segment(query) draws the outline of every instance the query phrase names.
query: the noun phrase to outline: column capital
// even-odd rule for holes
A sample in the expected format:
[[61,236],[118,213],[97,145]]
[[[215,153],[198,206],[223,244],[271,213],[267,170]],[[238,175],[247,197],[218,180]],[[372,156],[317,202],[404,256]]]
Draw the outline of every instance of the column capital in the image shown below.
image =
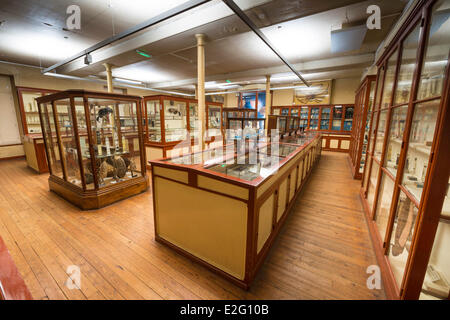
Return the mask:
[[205,34],[195,34],[195,36],[197,40],[197,45],[203,45],[205,44],[205,40],[206,38]]

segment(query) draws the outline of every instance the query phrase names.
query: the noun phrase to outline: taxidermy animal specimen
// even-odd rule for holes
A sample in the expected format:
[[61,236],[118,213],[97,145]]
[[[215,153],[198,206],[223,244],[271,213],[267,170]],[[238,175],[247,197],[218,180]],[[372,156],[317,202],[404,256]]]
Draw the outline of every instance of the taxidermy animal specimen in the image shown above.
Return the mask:
[[98,113],[98,115],[96,119],[98,121],[103,118],[107,116],[108,114],[112,114],[113,113],[113,109],[108,107],[103,107],[105,108],[100,109]]

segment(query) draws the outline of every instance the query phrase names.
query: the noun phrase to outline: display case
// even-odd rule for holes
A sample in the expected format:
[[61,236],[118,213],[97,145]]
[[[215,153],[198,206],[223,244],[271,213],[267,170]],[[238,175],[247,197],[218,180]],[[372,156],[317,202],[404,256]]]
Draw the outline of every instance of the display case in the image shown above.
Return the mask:
[[450,285],[450,203],[449,199],[450,151],[448,144],[450,133],[450,87],[449,74],[450,30],[449,1],[421,1],[413,8],[406,24],[402,25],[393,41],[377,63],[378,69],[375,104],[371,124],[368,149],[362,184],[361,195],[378,261],[381,268],[385,288],[389,297],[395,299],[448,299]]
[[146,173],[144,156],[140,97],[107,93],[94,92],[79,90],[68,90],[37,98],[39,113],[50,173],[49,182],[50,189],[72,203],[83,209],[95,209],[136,194],[145,191],[148,185]]
[[354,104],[345,104],[341,105],[319,105],[299,106],[295,105],[291,106],[272,106],[272,115],[296,116],[300,114],[300,126],[306,130],[321,131],[322,135],[323,150],[330,151],[349,152],[351,133],[353,124],[354,108]]
[[244,136],[249,137],[249,135],[253,135],[260,136],[264,135],[265,117],[257,117],[258,113],[254,109],[232,108],[223,108],[223,117],[225,125],[225,137],[227,140],[234,139],[240,139]]
[[276,129],[281,138],[283,138],[292,135],[299,134],[306,131],[301,125],[300,117],[290,116],[285,116],[269,115],[268,124],[268,135],[272,135],[271,131]]
[[[162,158],[177,154],[180,154],[192,152],[198,143],[198,104],[197,100],[163,95],[156,95],[154,96],[148,96],[143,98],[143,117],[145,141],[145,147],[147,160]],[[211,147],[223,145],[222,104],[213,102],[206,102],[206,115],[207,119],[205,124],[206,132],[205,143]]]
[[367,150],[370,124],[373,110],[373,106],[375,95],[375,89],[376,75],[367,75],[364,79],[356,92],[355,100],[354,123],[352,130],[351,137],[349,155],[350,164],[352,171],[353,179],[361,179],[363,173]]
[[234,144],[177,157],[151,161],[154,214],[155,239],[205,266],[241,287],[248,289],[286,218],[291,208],[320,156],[321,145],[320,133],[310,133],[299,136],[290,136],[287,141],[282,140],[278,143],[259,143],[254,140],[249,146],[239,150],[234,149]]
[[22,122],[23,134],[23,140],[24,150],[28,166],[39,173],[44,173],[48,172],[48,166],[45,154],[45,149],[44,142],[42,137],[40,121],[38,109],[35,99],[45,95],[57,92],[56,90],[22,87],[17,87],[17,92],[18,96],[20,113]]

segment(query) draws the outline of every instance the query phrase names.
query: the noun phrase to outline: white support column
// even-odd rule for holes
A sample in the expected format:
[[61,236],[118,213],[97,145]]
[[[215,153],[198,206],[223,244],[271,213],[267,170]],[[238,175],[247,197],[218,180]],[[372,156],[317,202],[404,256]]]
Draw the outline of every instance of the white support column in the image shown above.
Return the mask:
[[270,75],[266,75],[266,93],[265,112],[265,133],[267,137],[270,133],[269,131],[268,133],[268,124],[271,106],[271,102],[270,83]]
[[197,44],[197,69],[198,73],[197,78],[197,88],[196,93],[198,101],[198,116],[200,124],[199,129],[199,145],[203,151],[205,147],[204,138],[205,134],[206,122],[206,114],[205,91],[205,54],[204,50],[205,36],[204,34],[196,34]]

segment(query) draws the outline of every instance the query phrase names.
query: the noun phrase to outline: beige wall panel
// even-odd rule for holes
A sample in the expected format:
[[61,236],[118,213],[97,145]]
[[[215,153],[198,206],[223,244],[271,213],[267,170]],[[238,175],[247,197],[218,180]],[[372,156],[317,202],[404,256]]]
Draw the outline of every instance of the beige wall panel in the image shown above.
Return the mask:
[[295,194],[296,185],[297,177],[297,171],[295,166],[291,174],[290,183],[289,196],[289,200],[290,202],[293,198]]
[[353,104],[355,101],[355,92],[360,84],[360,78],[346,78],[344,79],[337,79],[333,80],[332,88],[331,103],[334,104]]
[[156,216],[159,236],[216,267],[242,280],[245,275],[245,264],[247,225],[247,204],[243,202],[160,178],[155,177],[155,194]]
[[303,166],[304,162],[303,160],[302,160],[299,165],[299,169],[297,177],[297,188],[299,188],[302,181]]
[[198,187],[199,187],[222,193],[243,199],[248,200],[249,196],[249,189],[245,188],[235,185],[200,175],[197,175],[197,183]]
[[273,214],[274,204],[274,194],[272,194],[264,203],[259,210],[258,230],[257,251],[258,254],[262,248],[269,237],[271,233],[272,229]]
[[275,106],[288,106],[293,104],[294,98],[294,90],[292,89],[285,89],[283,90],[274,90],[273,93],[273,101],[272,105]]
[[34,143],[29,142],[25,140],[24,143],[23,147],[27,161],[28,166],[29,166],[34,169],[34,170],[39,171],[39,169],[36,154],[34,146]]
[[157,166],[152,167],[154,174],[161,176],[166,177],[170,179],[185,183],[187,184],[188,182],[188,173],[187,171],[175,170],[161,167]]
[[330,148],[338,148],[338,146],[339,140],[331,139],[330,140]]
[[3,158],[14,157],[18,156],[22,156],[25,154],[23,145],[19,144],[20,145],[6,146],[0,146],[0,159]]
[[349,149],[350,143],[350,141],[346,140],[341,140],[341,149]]
[[322,141],[322,147],[326,147],[326,141],[324,138]]

